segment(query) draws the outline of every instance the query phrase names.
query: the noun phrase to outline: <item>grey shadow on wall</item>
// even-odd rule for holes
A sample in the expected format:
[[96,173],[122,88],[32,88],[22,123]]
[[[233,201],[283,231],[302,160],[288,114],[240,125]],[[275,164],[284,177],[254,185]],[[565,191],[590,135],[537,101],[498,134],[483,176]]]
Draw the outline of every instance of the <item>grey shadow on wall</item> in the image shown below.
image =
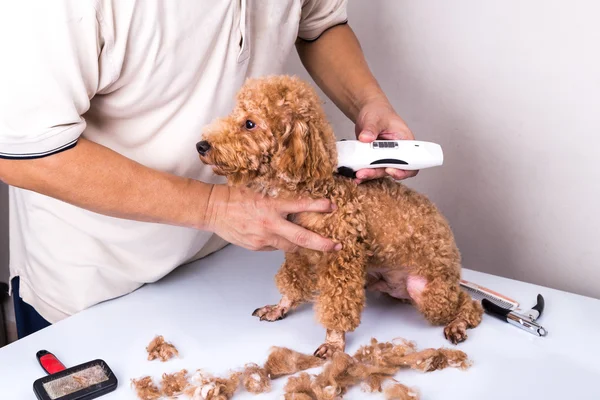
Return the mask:
[[[514,240],[511,236],[514,228],[509,225],[510,221],[497,211],[498,205],[503,204],[503,210],[511,201],[511,177],[502,165],[495,165],[495,176],[485,175],[483,166],[502,158],[497,155],[501,150],[486,145],[485,132],[469,114],[471,110],[463,108],[456,102],[447,101],[448,97],[436,92],[430,83],[440,78],[428,76],[410,61],[412,49],[425,44],[407,43],[405,39],[389,34],[394,31],[382,21],[397,22],[388,17],[381,1],[374,1],[366,12],[351,17],[351,21],[360,19],[360,24],[353,24],[369,63],[375,75],[396,109],[412,130],[417,139],[437,142],[442,145],[445,155],[444,167],[421,171],[417,177],[405,182],[410,186],[428,195],[450,221],[463,257],[463,267],[486,272],[502,270],[502,276],[519,276],[519,267],[514,260]],[[403,28],[396,26],[395,31],[402,35]],[[517,209],[519,204],[511,204],[507,209]],[[390,58],[386,61],[382,60],[382,55]]]

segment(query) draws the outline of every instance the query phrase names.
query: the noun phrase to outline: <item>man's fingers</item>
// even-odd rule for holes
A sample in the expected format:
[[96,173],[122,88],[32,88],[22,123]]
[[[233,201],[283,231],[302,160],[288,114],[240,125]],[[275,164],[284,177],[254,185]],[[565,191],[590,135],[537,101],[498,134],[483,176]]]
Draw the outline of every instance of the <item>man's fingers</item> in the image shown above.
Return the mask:
[[281,223],[279,230],[275,233],[280,235],[294,245],[305,248],[318,251],[327,252],[336,251],[341,249],[341,244],[337,244],[331,240],[323,237],[317,234],[290,222]]
[[273,244],[274,248],[281,250],[288,253],[294,253],[298,251],[300,247],[296,245],[281,237],[280,237],[275,240]]
[[401,180],[416,176],[419,172],[416,170],[403,170],[392,168],[378,168],[376,169],[366,169],[360,170],[356,172],[356,182],[361,183],[368,180],[377,179],[384,177],[388,175],[397,180]]
[[282,212],[289,213],[312,212],[319,212],[328,213],[333,211],[338,207],[327,199],[319,199],[301,198],[303,199],[289,200],[283,201],[278,209]]
[[414,138],[413,134],[409,131],[399,131],[397,132],[391,133],[387,132],[381,133],[378,138],[378,139],[389,140],[414,140]]
[[386,167],[385,172],[392,177],[397,180],[401,180],[416,176],[418,172],[418,170],[402,170],[391,168],[387,168]]
[[379,169],[362,169],[357,171],[356,174],[356,178],[362,181],[367,180],[381,178],[385,176],[386,176],[386,170],[382,168],[377,168]]
[[260,251],[276,251],[279,249],[276,247],[266,246],[268,247],[264,247],[259,250]]

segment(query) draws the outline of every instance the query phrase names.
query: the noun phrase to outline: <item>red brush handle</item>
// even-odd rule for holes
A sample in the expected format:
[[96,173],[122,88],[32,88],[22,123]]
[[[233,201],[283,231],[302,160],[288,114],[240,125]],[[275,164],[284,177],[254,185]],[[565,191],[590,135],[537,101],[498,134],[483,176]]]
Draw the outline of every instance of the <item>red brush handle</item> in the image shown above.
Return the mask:
[[41,350],[37,352],[36,356],[42,368],[50,375],[62,371],[66,369],[66,368],[53,354],[45,350]]

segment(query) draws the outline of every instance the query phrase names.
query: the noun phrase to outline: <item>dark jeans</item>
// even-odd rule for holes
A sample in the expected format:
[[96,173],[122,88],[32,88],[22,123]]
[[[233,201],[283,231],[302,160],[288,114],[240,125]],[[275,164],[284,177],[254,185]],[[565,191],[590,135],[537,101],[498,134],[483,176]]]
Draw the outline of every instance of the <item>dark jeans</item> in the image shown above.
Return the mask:
[[42,317],[33,307],[22,300],[19,294],[19,277],[14,277],[11,282],[14,304],[18,339],[20,339],[51,325],[51,324]]

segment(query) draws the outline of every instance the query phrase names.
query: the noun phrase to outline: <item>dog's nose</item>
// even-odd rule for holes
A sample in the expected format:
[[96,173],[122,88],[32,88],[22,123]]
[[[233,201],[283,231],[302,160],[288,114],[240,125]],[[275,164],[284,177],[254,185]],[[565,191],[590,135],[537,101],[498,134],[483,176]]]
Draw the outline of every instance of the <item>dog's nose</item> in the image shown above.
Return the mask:
[[202,141],[201,141],[196,144],[196,148],[198,152],[200,155],[204,155],[209,151],[211,147],[209,142],[205,140],[204,140]]

